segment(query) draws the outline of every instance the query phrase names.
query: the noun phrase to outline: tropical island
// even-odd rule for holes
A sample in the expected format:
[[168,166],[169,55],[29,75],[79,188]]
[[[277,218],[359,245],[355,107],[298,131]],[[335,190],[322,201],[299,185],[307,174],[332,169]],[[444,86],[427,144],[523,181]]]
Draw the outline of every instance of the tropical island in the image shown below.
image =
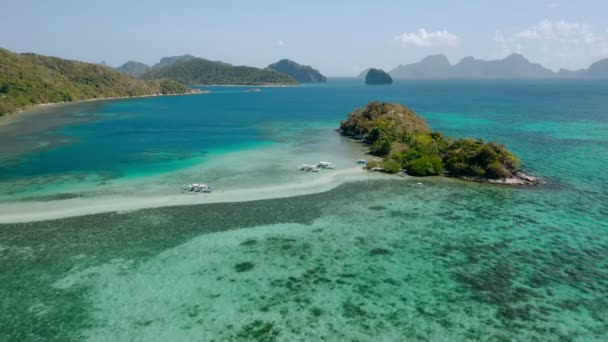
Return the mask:
[[318,71],[310,66],[306,65],[302,65],[288,59],[283,59],[268,66],[268,68],[288,75],[295,79],[297,81],[301,83],[313,83],[326,82],[327,78]]
[[392,84],[393,81],[390,75],[384,71],[380,69],[370,68],[367,73],[365,79],[365,83],[369,85],[377,85]]
[[39,104],[69,102],[105,98],[127,97],[178,94],[186,94],[192,92],[188,87],[181,83],[170,80],[150,80],[146,81],[137,79],[105,66],[28,53],[18,54],[0,48],[0,115],[12,113],[26,107]]
[[470,180],[506,184],[539,184],[540,180],[520,172],[520,159],[502,145],[492,142],[485,143],[480,139],[458,139],[446,137],[441,133],[432,131],[424,119],[411,110],[401,104],[372,102],[362,109],[358,109],[349,115],[348,119],[341,122],[339,132],[344,135],[370,145],[370,154],[383,158],[378,161],[370,161],[365,168],[369,170],[396,173],[403,172],[413,176],[421,176],[446,175]]
[[170,63],[154,67],[140,76],[143,80],[167,79],[190,85],[294,85],[298,83],[297,81],[288,75],[267,68],[263,69],[245,66],[235,66],[227,63],[194,57],[190,57],[177,60]]

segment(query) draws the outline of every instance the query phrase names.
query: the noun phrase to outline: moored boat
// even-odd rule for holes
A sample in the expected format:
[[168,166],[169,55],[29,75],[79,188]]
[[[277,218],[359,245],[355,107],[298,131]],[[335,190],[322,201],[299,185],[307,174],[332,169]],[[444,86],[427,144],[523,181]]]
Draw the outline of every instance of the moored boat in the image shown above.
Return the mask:
[[210,185],[204,184],[192,183],[194,184],[189,184],[184,186],[182,189],[184,192],[201,193],[211,193],[216,188]]
[[317,165],[318,168],[323,169],[335,169],[335,167],[332,163],[323,161],[320,161]]
[[309,172],[319,172],[320,169],[319,168],[317,165],[309,164],[303,164],[299,169],[299,170]]

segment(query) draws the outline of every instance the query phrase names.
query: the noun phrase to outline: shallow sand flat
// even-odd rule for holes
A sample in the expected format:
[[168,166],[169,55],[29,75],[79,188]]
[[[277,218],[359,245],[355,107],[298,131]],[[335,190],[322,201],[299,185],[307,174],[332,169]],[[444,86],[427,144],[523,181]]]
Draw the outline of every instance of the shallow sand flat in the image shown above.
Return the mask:
[[289,197],[324,192],[332,189],[347,182],[370,179],[381,179],[389,176],[376,173],[369,173],[359,168],[352,168],[327,172],[304,182],[285,183],[280,185],[236,190],[219,191],[209,194],[189,194],[161,195],[149,197],[127,196],[104,196],[88,198],[77,198],[44,202],[24,202],[0,204],[0,223],[11,223],[39,221],[109,212],[123,212],[137,210],[146,208],[228,202],[241,202],[265,199]]
[[[265,125],[264,133],[277,142],[233,152],[220,152],[201,157],[196,157],[194,165],[174,171],[148,174],[143,170],[134,169],[133,173],[114,178],[104,179],[102,174],[91,173],[78,176],[51,177],[35,180],[27,179],[20,183],[13,181],[2,185],[5,192],[14,190],[14,194],[3,196],[0,205],[0,223],[30,222],[114,211],[126,211],[167,206],[227,202],[238,202],[274,198],[281,198],[323,192],[334,188],[346,182],[367,179],[381,179],[388,176],[368,173],[354,164],[355,160],[365,157],[365,147],[340,136],[330,128],[322,126],[298,127]],[[181,194],[180,190],[183,184],[202,183],[214,185],[217,189],[211,194]],[[298,166],[304,163],[316,163],[324,160],[332,162],[337,169],[311,173],[299,171]]]

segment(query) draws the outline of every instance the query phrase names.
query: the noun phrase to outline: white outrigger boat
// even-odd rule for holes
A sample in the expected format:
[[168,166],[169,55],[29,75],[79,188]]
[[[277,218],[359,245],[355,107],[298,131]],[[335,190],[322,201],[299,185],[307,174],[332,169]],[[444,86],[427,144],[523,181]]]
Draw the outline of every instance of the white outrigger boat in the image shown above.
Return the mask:
[[323,169],[335,169],[335,167],[332,163],[323,161],[320,161],[317,165],[318,168]]
[[301,171],[312,172],[319,172],[320,170],[320,168],[316,165],[308,164],[304,164],[299,168]]
[[335,167],[332,163],[324,161],[320,161],[319,163],[315,164],[304,164],[300,166],[299,170],[309,172],[318,172],[322,169],[335,169]]
[[364,165],[367,164],[367,160],[363,159],[360,159],[355,162],[355,163],[360,165]]
[[210,185],[193,183],[194,184],[184,185],[182,189],[183,192],[198,193],[211,193],[216,188]]

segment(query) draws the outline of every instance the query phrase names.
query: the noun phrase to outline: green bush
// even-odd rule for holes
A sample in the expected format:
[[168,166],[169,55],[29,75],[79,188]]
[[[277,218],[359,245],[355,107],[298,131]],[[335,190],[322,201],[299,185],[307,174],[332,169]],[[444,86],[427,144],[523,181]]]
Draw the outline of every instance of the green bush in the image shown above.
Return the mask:
[[11,104],[6,102],[0,101],[0,116],[14,112],[16,110],[15,106]]
[[369,161],[365,166],[366,169],[369,170],[370,170],[380,165],[381,164],[377,161],[373,160],[374,161]]
[[381,140],[376,140],[370,147],[370,153],[377,156],[384,156],[388,154],[390,152],[391,148],[391,141],[387,139],[379,139]]
[[447,170],[454,175],[480,177],[493,178],[493,179],[510,177],[519,167],[520,163],[519,159],[501,145],[491,142],[486,144],[481,140],[465,139],[461,139],[452,143],[448,148],[445,154],[444,159]]
[[386,158],[380,164],[384,170],[385,172],[394,174],[399,172],[402,168],[400,163],[394,159]]
[[438,175],[444,172],[444,168],[441,156],[425,156],[420,158],[410,161],[406,166],[407,173],[411,175],[418,176],[427,176]]

